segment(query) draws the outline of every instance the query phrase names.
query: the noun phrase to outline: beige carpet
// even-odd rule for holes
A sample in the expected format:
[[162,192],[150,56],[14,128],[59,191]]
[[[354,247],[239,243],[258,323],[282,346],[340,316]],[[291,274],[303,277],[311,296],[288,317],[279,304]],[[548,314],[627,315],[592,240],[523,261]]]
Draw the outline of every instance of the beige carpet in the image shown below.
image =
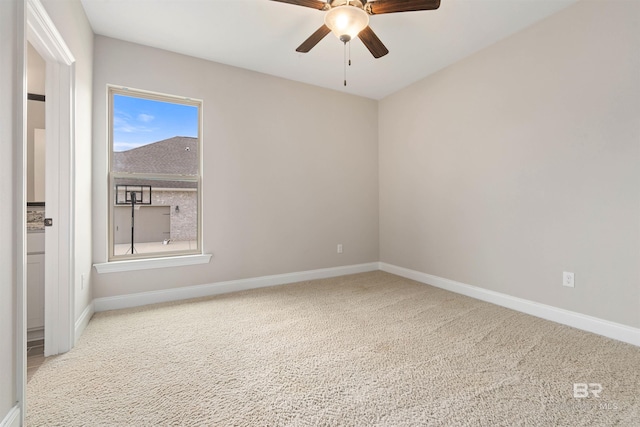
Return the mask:
[[[47,360],[28,383],[27,426],[412,426],[518,426],[640,425],[640,349],[632,346],[380,272],[373,272],[224,295],[211,298],[96,314],[76,347],[69,353]],[[574,398],[574,383],[601,384],[600,397]]]

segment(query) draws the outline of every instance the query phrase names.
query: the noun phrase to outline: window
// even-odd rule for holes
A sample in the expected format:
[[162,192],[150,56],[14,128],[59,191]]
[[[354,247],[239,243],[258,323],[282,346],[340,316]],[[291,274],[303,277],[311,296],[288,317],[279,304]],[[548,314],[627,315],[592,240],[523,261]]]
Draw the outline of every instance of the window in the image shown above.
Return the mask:
[[141,259],[202,253],[201,232],[201,138],[200,134],[201,110],[201,101],[122,88],[109,87],[109,142],[110,146],[109,179],[109,260]]

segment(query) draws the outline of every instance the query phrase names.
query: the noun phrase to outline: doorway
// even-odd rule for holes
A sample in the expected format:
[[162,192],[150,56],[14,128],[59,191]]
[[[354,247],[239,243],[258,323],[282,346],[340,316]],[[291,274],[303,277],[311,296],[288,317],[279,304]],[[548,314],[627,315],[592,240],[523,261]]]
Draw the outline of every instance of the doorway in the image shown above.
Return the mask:
[[[45,103],[45,143],[44,202],[45,216],[53,221],[52,226],[44,227],[44,334],[44,357],[69,351],[74,344],[73,275],[73,226],[74,220],[72,180],[73,172],[72,154],[73,150],[74,72],[74,58],[40,2],[36,0],[26,1],[27,41],[44,61],[45,65],[44,87]],[[22,291],[27,295],[26,289]]]

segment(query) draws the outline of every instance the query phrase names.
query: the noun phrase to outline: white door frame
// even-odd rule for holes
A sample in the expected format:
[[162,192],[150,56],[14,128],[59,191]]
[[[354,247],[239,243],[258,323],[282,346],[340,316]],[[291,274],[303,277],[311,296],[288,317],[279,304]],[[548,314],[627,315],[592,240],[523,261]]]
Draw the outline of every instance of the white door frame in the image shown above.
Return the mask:
[[53,227],[45,227],[45,340],[44,355],[49,356],[65,352],[73,348],[75,315],[74,311],[74,190],[73,179],[74,173],[75,59],[39,0],[26,0],[27,39],[46,62],[45,92],[46,100],[45,104],[46,140],[45,202],[46,216],[53,219]]

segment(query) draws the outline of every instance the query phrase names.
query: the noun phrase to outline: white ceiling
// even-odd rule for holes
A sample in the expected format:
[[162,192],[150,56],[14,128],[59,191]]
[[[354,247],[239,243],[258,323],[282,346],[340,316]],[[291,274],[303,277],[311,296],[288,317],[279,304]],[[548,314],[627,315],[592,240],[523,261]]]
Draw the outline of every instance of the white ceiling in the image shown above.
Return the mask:
[[343,44],[330,33],[307,54],[296,53],[295,48],[323,24],[323,11],[267,0],[81,0],[93,29],[98,34],[180,53],[306,83],[375,99],[380,99],[528,26],[564,8],[578,0],[442,0],[438,10],[377,15],[370,17],[370,25],[389,50],[390,54],[375,60],[359,40],[353,40],[351,48],[352,65],[347,71],[347,86],[343,87]]

